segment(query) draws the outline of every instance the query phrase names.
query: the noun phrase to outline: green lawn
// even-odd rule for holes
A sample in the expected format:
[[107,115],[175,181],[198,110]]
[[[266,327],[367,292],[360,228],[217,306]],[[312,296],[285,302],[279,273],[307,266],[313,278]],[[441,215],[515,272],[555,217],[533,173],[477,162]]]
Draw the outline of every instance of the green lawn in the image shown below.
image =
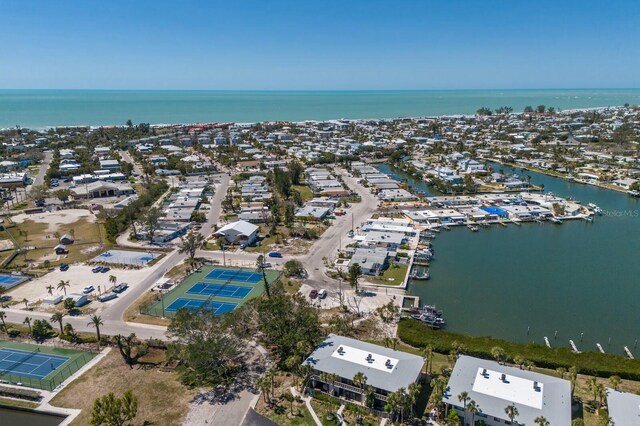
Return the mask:
[[291,187],[293,188],[291,189],[296,190],[301,194],[302,201],[305,202],[315,197],[312,191],[308,186],[299,185],[295,185]]
[[378,284],[394,286],[398,286],[403,284],[407,273],[408,265],[393,264],[386,269],[381,276],[379,276],[368,278],[369,281],[375,284]]

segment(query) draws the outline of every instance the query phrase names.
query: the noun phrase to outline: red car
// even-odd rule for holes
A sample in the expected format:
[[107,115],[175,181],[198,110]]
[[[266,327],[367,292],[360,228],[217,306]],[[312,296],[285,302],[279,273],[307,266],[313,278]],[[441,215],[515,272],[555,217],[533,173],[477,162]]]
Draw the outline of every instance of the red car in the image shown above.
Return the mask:
[[315,289],[312,289],[309,294],[309,296],[311,299],[315,299],[317,297],[318,293],[319,292]]

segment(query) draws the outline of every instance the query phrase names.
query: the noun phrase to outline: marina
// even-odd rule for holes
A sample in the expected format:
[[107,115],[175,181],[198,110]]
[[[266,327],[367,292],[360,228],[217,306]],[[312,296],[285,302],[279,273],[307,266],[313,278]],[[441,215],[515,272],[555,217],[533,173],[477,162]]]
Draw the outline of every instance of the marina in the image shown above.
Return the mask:
[[[410,280],[409,292],[430,303],[435,303],[448,313],[447,330],[475,335],[489,335],[518,342],[546,343],[544,337],[558,330],[559,335],[579,340],[584,329],[589,331],[583,335],[583,346],[598,351],[596,343],[612,338],[616,341],[632,345],[638,337],[640,316],[630,300],[640,299],[640,290],[635,284],[640,273],[640,265],[631,254],[640,252],[640,201],[623,193],[573,182],[527,170],[533,182],[544,185],[545,191],[577,201],[584,207],[593,202],[602,212],[592,223],[583,220],[549,220],[542,226],[503,219],[481,232],[464,232],[452,223],[439,228],[452,230],[432,241],[439,255],[430,261],[430,281]],[[378,169],[399,179],[406,179],[400,171],[382,164]],[[436,195],[426,184],[413,181],[414,189]],[[609,353],[625,354],[621,347],[610,346]],[[510,173],[522,173],[519,169],[500,166]],[[526,333],[528,324],[532,326],[530,333]]]

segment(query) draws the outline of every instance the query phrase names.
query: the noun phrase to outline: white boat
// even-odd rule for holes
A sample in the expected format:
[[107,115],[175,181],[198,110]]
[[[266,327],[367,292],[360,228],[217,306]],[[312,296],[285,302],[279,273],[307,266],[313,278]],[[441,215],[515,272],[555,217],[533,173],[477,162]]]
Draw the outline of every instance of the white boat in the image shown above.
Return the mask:
[[634,190],[630,190],[626,192],[628,193],[627,194],[634,197],[640,197],[640,191]]
[[550,220],[552,222],[556,224],[561,224],[563,223],[561,219],[555,217],[551,217]]
[[594,213],[598,214],[602,214],[602,209],[594,203],[589,203],[588,206]]
[[477,232],[479,230],[478,226],[470,224],[466,226],[473,232]]

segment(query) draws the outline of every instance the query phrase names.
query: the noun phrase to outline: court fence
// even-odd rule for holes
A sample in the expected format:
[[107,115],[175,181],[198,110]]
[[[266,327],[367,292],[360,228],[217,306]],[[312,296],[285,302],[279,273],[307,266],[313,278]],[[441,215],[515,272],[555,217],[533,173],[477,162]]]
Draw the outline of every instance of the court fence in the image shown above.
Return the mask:
[[[0,384],[12,384],[25,386],[38,389],[52,391],[66,380],[97,355],[91,352],[80,352],[61,366],[57,368],[52,376],[41,379],[15,374],[8,373],[4,374],[0,373]],[[45,352],[40,354],[47,355]]]

